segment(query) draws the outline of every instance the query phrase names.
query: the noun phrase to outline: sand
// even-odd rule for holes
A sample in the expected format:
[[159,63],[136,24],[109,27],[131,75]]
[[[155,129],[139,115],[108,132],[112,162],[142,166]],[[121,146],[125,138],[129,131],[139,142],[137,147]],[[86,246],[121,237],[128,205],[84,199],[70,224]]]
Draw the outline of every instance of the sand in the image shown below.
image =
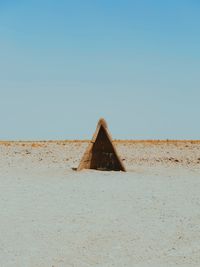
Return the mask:
[[128,172],[101,172],[89,170],[80,172],[73,171],[72,168],[76,168],[88,142],[54,141],[56,142],[0,142],[0,209],[1,213],[0,228],[0,267],[54,267],[79,266],[83,267],[92,266],[151,266],[156,267],[167,266],[200,266],[200,142],[158,142],[152,141],[146,142],[116,141],[117,149],[127,168]]

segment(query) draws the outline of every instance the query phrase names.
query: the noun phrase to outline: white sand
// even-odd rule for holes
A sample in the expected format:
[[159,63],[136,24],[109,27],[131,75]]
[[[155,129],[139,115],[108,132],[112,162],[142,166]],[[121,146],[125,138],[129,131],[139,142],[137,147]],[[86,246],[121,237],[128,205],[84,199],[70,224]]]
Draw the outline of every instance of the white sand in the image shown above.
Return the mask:
[[198,158],[200,158],[200,145],[187,143],[179,144],[149,144],[139,143],[135,144],[120,143],[116,145],[129,170],[127,173],[84,171],[79,173],[72,171],[71,167],[76,167],[87,143],[58,142],[37,144],[27,143],[0,144],[0,209],[1,213],[0,228],[0,267],[27,267],[106,266],[150,266],[154,267],[169,266],[179,266],[183,267],[200,266],[200,165]]

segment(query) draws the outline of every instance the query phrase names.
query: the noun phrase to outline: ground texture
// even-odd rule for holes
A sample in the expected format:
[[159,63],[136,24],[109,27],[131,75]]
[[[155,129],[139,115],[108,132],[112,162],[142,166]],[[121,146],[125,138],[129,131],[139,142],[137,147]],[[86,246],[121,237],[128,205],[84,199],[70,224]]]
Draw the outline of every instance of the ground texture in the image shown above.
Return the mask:
[[72,169],[77,167],[87,145],[86,141],[57,141],[52,142],[0,142],[0,210],[1,214],[0,227],[0,266],[7,267],[58,267],[79,266],[83,267],[92,266],[142,266],[165,267],[172,266],[200,266],[200,142],[190,141],[119,141],[115,142],[118,151],[128,171],[128,173],[88,171],[77,172]]

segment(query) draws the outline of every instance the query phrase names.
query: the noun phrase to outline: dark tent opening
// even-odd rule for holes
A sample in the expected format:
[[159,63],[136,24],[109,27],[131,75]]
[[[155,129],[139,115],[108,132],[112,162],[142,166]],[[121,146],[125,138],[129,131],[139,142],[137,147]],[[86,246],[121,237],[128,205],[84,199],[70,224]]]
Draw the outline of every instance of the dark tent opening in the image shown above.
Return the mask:
[[108,171],[111,170],[120,171],[121,169],[121,165],[117,157],[113,148],[112,144],[108,138],[105,131],[103,127],[101,126],[100,130],[91,152],[91,163],[90,167],[91,169],[104,170]]

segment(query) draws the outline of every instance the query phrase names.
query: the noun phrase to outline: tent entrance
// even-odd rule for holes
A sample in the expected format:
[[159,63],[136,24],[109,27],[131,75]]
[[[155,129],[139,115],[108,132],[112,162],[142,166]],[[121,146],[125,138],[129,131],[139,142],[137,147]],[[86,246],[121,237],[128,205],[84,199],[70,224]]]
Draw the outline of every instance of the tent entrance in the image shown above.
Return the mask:
[[106,133],[103,127],[101,126],[100,130],[91,152],[91,161],[90,168],[93,169],[108,171],[109,171],[113,170],[118,171],[121,169],[120,164],[117,157],[116,158],[115,152],[113,148],[112,144],[108,138]]

